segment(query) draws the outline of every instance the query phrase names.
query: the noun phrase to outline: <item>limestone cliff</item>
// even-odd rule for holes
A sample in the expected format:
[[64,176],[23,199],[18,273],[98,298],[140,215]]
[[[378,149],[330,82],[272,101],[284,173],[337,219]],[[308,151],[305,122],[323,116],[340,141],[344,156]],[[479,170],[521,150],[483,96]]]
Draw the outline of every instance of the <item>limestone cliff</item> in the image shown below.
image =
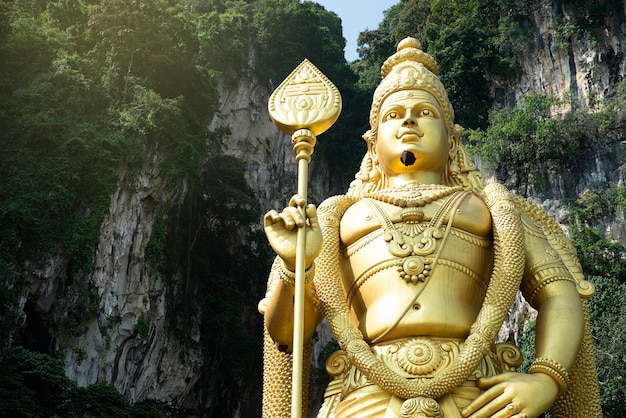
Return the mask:
[[[196,406],[196,400],[186,400],[198,378],[203,359],[198,351],[183,345],[167,331],[165,319],[168,311],[163,282],[146,260],[146,250],[157,216],[164,206],[180,199],[184,190],[164,181],[159,169],[162,156],[155,152],[147,158],[144,166],[133,172],[123,170],[120,174],[119,187],[111,198],[110,210],[101,227],[100,240],[94,255],[93,273],[86,277],[67,276],[68,266],[63,257],[54,258],[44,269],[34,269],[29,277],[31,285],[28,310],[44,323],[62,325],[52,339],[50,349],[62,354],[66,364],[66,374],[80,385],[99,383],[111,383],[132,402],[147,399],[158,399],[165,402],[174,401],[178,404]],[[196,329],[195,338],[200,339]],[[191,324],[191,335],[195,327]]]
[[533,2],[530,24],[532,39],[527,48],[518,58],[521,69],[521,76],[506,87],[494,85],[496,100],[503,104],[514,105],[520,101],[523,95],[530,92],[560,97],[569,96],[582,107],[592,110],[598,108],[605,99],[614,95],[617,84],[626,76],[626,61],[624,55],[626,48],[626,18],[623,7],[621,12],[605,19],[600,23],[596,22],[599,29],[591,32],[576,28],[574,18],[565,2],[553,1]]
[[[619,83],[626,78],[626,10],[623,4],[618,12],[600,22],[594,21],[594,29],[584,30],[579,28],[570,8],[565,2],[553,1],[533,2],[529,24],[532,40],[517,60],[521,68],[521,75],[504,83],[494,80],[492,90],[497,106],[513,106],[521,101],[526,93],[535,93],[563,98],[569,97],[578,108],[591,113],[601,109],[604,103],[615,96]],[[626,153],[624,129],[616,127],[611,137],[592,136],[590,150],[584,157],[579,166],[570,168],[564,173],[547,175],[548,189],[533,193],[532,188],[530,194],[534,196],[539,204],[558,220],[562,220],[563,206],[579,197],[582,193],[594,189],[605,189],[609,183],[622,184],[626,168],[624,164]],[[607,220],[606,231],[609,236],[626,244],[622,221]],[[556,114],[570,109],[553,109]]]

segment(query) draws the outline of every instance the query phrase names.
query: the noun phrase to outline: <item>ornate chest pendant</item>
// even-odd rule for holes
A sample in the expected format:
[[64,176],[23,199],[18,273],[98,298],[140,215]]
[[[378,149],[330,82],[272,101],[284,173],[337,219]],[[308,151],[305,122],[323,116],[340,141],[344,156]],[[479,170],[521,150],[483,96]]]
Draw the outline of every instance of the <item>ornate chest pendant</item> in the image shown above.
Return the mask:
[[[450,213],[452,209],[465,193],[460,193],[461,187],[443,187],[440,191],[430,196],[423,196],[417,188],[408,189],[401,197],[393,197],[383,193],[370,193],[365,196],[384,230],[384,239],[391,254],[404,260],[398,269],[400,277],[406,282],[415,284],[426,281],[435,266],[442,244],[442,239],[448,234],[442,228],[443,221]],[[447,197],[429,223],[422,222],[425,214],[419,208],[445,197]],[[399,216],[401,221],[394,224],[390,218],[376,202],[376,200],[400,206]]]

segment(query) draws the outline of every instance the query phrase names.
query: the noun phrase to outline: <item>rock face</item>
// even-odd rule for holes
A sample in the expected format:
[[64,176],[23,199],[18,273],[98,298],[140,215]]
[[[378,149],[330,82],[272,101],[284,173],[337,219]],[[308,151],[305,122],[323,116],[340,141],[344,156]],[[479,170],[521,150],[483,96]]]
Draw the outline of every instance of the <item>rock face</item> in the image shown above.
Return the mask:
[[213,123],[214,128],[226,126],[233,131],[225,147],[224,153],[240,158],[246,166],[246,179],[256,193],[262,208],[278,208],[283,206],[295,191],[296,177],[296,164],[291,145],[291,138],[280,131],[272,121],[267,110],[267,105],[271,91],[271,87],[244,76],[234,88],[220,85],[219,90],[222,104],[218,116]]
[[515,82],[504,88],[494,86],[496,101],[502,105],[516,105],[526,93],[536,93],[561,97],[569,96],[581,107],[595,110],[605,99],[614,95],[616,87],[626,74],[626,61],[624,55],[626,48],[626,18],[624,10],[606,19],[599,25],[602,29],[591,34],[580,31],[574,31],[574,20],[563,1],[536,2],[532,9],[531,22],[533,39],[528,48],[517,60],[521,65],[521,77]]
[[[235,156],[244,162],[246,167],[246,179],[255,191],[262,209],[283,208],[297,189],[297,167],[290,136],[281,132],[272,121],[268,112],[267,105],[273,87],[243,76],[234,88],[221,85],[219,89],[222,104],[219,116],[213,123],[214,128],[225,126],[233,130],[224,151],[227,155]],[[325,186],[327,182],[324,177],[325,170],[314,156],[310,165],[309,195],[324,198],[329,194]]]
[[110,209],[101,227],[100,241],[94,256],[94,269],[87,281],[96,298],[94,309],[85,313],[94,315],[81,320],[85,320],[77,335],[58,335],[57,346],[73,348],[64,350],[67,375],[81,386],[101,382],[112,384],[131,401],[135,402],[148,398],[185,403],[184,397],[197,380],[203,361],[201,354],[185,347],[166,332],[165,319],[167,309],[164,284],[151,268],[145,257],[146,246],[150,239],[156,219],[165,204],[178,201],[182,191],[165,182],[159,171],[160,156],[156,153],[146,159],[146,165],[132,174],[122,171],[118,188],[112,197]]
[[[67,375],[82,385],[102,382],[114,384],[131,402],[154,398],[190,406],[198,405],[199,399],[187,399],[197,381],[204,361],[200,352],[184,346],[166,331],[165,319],[168,314],[164,284],[152,270],[144,253],[158,215],[166,203],[177,202],[183,197],[184,189],[167,184],[159,172],[160,155],[154,154],[147,164],[132,175],[121,173],[120,186],[111,198],[110,212],[102,224],[100,239],[94,258],[94,272],[86,278],[87,288],[83,289],[67,273],[67,262],[60,256],[51,261],[47,267],[33,270],[30,276],[32,285],[24,309],[55,323],[73,315],[64,309],[79,298],[85,298],[79,317],[80,327],[69,335],[56,335],[49,343],[64,353]],[[555,37],[556,29],[568,21],[568,13],[559,2],[541,2],[533,12],[535,31],[534,41],[521,59],[523,74],[517,83],[492,89],[499,105],[511,105],[520,100],[525,93],[532,92],[560,96],[569,95],[585,108],[593,109],[615,93],[615,85],[626,76],[625,49],[626,18],[623,13],[607,20],[600,40],[592,42],[586,35],[577,34],[566,39],[568,46]],[[227,126],[233,131],[224,151],[246,162],[246,178],[255,191],[263,208],[281,208],[296,189],[296,165],[289,137],[281,133],[271,121],[267,111],[267,103],[271,88],[244,77],[237,86],[220,86],[222,108],[212,127]],[[626,154],[622,142],[615,142],[590,155],[581,170],[574,175],[551,178],[552,191],[539,202],[551,213],[558,214],[562,204],[588,189],[605,186],[609,182],[619,183],[623,178],[622,162]],[[322,197],[330,194],[325,189],[324,168],[314,162],[311,167],[310,195]],[[606,230],[623,240],[626,235],[623,225],[609,223]],[[510,330],[503,330],[503,339],[510,339]]]
[[[518,59],[521,69],[520,77],[504,86],[500,83],[493,83],[492,90],[498,107],[513,106],[521,101],[526,93],[535,93],[563,98],[570,97],[578,108],[592,113],[602,108],[603,103],[615,96],[618,84],[626,78],[626,59],[624,55],[626,48],[626,9],[623,4],[619,11],[601,22],[595,22],[600,29],[591,32],[573,31],[575,20],[564,1],[536,2],[533,7],[530,25],[532,41]],[[563,219],[563,206],[587,191],[595,189],[605,189],[610,183],[622,184],[625,172],[624,162],[626,157],[623,133],[615,138],[593,137],[590,152],[585,155],[580,165],[566,172],[548,175],[546,179],[547,189],[540,191],[531,190],[529,194],[537,197],[536,202],[559,221]],[[607,236],[626,244],[622,221],[607,220],[606,230]],[[554,113],[571,110],[568,108],[554,109]]]

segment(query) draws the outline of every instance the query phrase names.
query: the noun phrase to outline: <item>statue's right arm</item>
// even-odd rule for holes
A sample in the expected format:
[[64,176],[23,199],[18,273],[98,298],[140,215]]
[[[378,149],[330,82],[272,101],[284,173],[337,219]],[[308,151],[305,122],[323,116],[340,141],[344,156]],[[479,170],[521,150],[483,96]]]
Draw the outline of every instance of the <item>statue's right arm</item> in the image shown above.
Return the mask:
[[319,305],[312,278],[314,271],[314,260],[320,252],[322,240],[321,232],[317,219],[317,213],[314,205],[307,205],[304,212],[307,216],[302,216],[302,209],[305,200],[296,195],[290,200],[290,204],[280,213],[275,210],[269,211],[264,218],[264,227],[268,241],[281,260],[274,265],[275,272],[280,278],[271,292],[265,311],[265,324],[270,335],[281,351],[291,351],[293,341],[295,288],[294,283],[297,233],[300,228],[305,228],[306,233],[305,274],[304,319],[304,337],[305,341],[311,337],[320,320]]

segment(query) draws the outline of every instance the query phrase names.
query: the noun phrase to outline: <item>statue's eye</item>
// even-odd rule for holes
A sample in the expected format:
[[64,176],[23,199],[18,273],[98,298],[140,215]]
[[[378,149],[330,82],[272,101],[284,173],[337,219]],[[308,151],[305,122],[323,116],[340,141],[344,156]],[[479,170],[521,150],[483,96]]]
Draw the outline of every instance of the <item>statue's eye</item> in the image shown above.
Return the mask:
[[427,109],[423,109],[421,112],[421,116],[424,117],[426,117],[433,116],[433,112],[431,110]]
[[398,112],[396,111],[391,111],[387,113],[384,119],[387,120],[397,119],[399,116]]

